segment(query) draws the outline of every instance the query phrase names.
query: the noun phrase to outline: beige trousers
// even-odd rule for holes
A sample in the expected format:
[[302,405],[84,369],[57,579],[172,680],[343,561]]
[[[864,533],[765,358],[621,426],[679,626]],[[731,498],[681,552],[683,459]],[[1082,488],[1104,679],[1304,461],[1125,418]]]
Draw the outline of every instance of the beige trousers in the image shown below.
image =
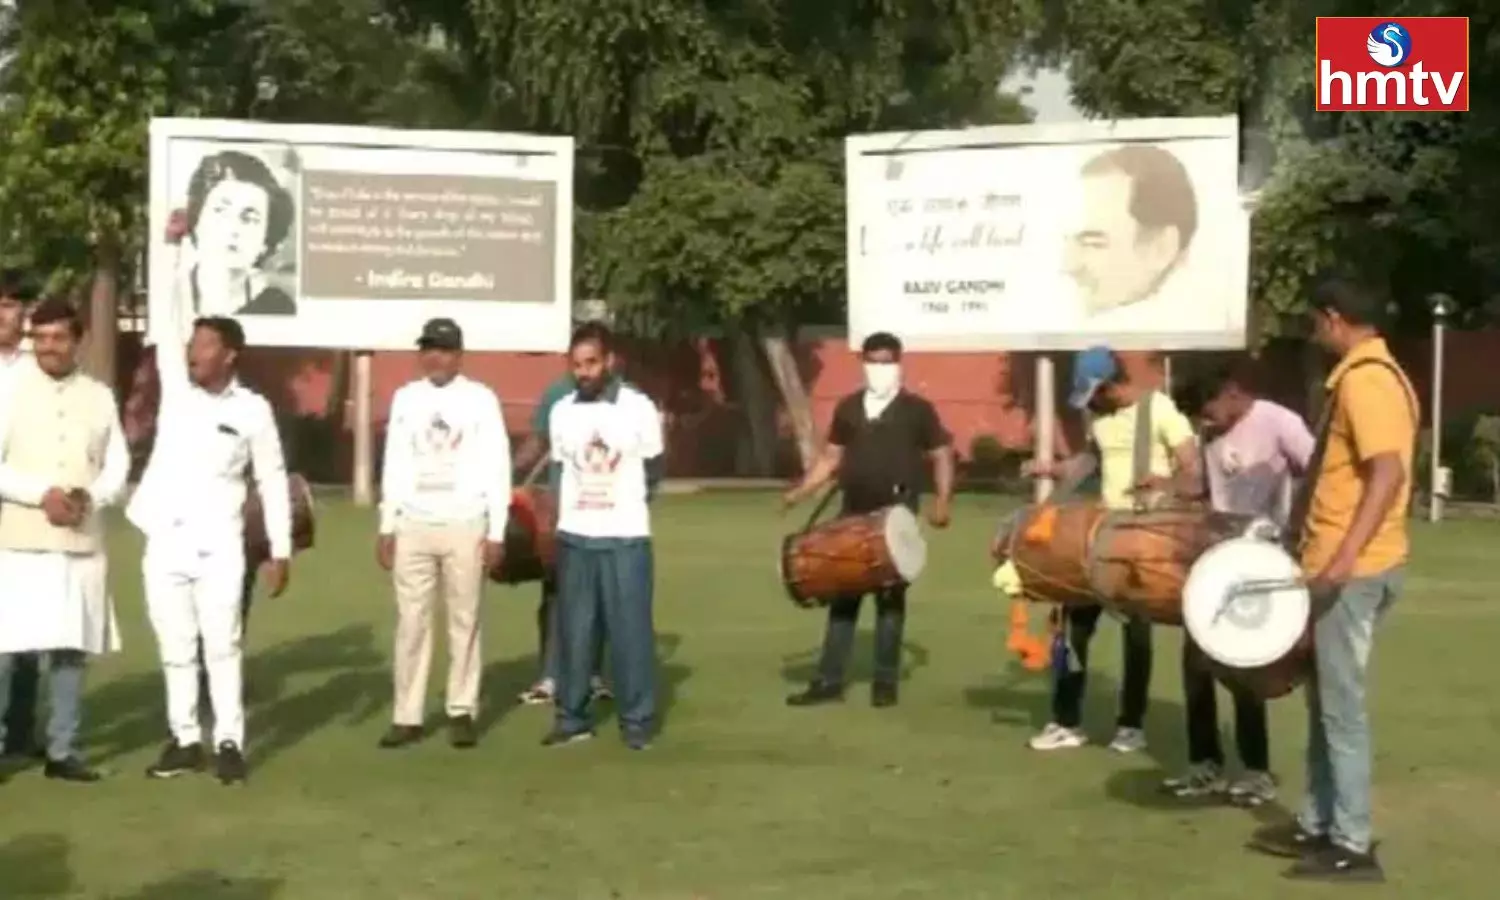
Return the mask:
[[405,726],[423,725],[432,649],[432,611],[441,596],[447,622],[449,661],[446,695],[447,716],[474,716],[477,712],[482,672],[480,604],[484,574],[483,559],[484,521],[440,525],[402,524],[396,535],[393,576],[398,619],[395,638],[393,723]]

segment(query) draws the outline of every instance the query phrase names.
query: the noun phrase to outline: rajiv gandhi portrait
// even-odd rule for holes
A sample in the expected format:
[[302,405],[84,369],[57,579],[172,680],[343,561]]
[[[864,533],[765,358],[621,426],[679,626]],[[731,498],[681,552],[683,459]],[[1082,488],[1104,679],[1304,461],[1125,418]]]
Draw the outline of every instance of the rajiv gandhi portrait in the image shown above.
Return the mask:
[[1198,204],[1188,171],[1173,153],[1157,145],[1131,144],[1101,153],[1088,161],[1081,170],[1081,224],[1065,243],[1065,269],[1076,282],[1086,315],[1093,316],[1153,298],[1184,259],[1198,227]]

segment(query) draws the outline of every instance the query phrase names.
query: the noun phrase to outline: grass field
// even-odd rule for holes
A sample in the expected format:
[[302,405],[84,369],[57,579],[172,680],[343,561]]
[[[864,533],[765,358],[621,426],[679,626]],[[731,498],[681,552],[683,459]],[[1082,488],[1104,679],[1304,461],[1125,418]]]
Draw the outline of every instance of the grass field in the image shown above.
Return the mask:
[[[1241,810],[1174,805],[1154,791],[1163,770],[1182,762],[1176,631],[1159,630],[1149,753],[1123,758],[1098,748],[1042,757],[1022,745],[1044,714],[1046,678],[1013,670],[1003,651],[1006,610],[989,587],[983,548],[1001,500],[965,499],[950,531],[933,536],[931,561],[911,604],[902,705],[874,711],[862,683],[841,708],[787,709],[782,696],[808,675],[823,617],[795,609],[781,594],[773,550],[787,527],[766,495],[665,498],[657,508],[658,626],[665,708],[664,733],[650,753],[630,754],[614,738],[549,751],[539,746],[550,713],[511,702],[535,670],[535,588],[490,589],[487,610],[485,738],[477,751],[453,751],[440,739],[394,754],[374,748],[388,717],[391,592],[371,560],[371,514],[331,503],[321,509],[319,547],[298,561],[293,589],[279,601],[260,601],[252,620],[248,669],[252,779],[245,789],[225,789],[206,777],[157,784],[142,777],[163,732],[161,687],[138,586],[138,541],[121,530],[113,559],[127,650],[95,668],[87,712],[88,754],[112,775],[93,787],[46,782],[37,771],[15,772],[0,790],[0,897],[159,900],[438,900],[442,898],[656,898],[660,900],[1111,897],[1234,899],[1285,890],[1287,896],[1493,897],[1500,835],[1500,711],[1493,672],[1500,636],[1494,556],[1500,524],[1459,521],[1420,531],[1408,590],[1378,641],[1373,698],[1377,751],[1377,822],[1390,884],[1372,889],[1284,885],[1279,864],[1240,849],[1256,820]],[[1273,707],[1273,754],[1293,800],[1302,781],[1303,708],[1295,696]],[[1107,624],[1099,640],[1089,724],[1103,738],[1113,716],[1118,629]],[[870,670],[867,638],[855,666],[862,682]]]

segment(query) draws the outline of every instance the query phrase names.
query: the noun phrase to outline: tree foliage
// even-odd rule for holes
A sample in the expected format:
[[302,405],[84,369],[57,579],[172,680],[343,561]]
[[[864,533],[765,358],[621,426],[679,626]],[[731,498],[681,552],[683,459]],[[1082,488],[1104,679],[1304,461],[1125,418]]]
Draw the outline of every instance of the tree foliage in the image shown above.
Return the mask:
[[668,330],[715,324],[770,325],[841,318],[844,285],[843,138],[850,133],[995,121],[1006,113],[993,96],[1006,61],[1032,25],[1027,5],[996,0],[641,0],[533,0],[527,3],[474,0],[475,37],[531,127],[574,134],[580,141],[581,289],[610,298],[637,326]]
[[1263,188],[1254,222],[1252,281],[1253,312],[1272,335],[1303,309],[1309,279],[1333,264],[1354,268],[1389,286],[1399,301],[1399,326],[1418,329],[1428,323],[1427,295],[1442,290],[1460,301],[1460,323],[1488,323],[1500,310],[1500,236],[1487,221],[1500,198],[1500,163],[1493,153],[1500,126],[1500,102],[1482,89],[1500,72],[1499,8],[1472,0],[1414,0],[1383,6],[1379,12],[1390,16],[1469,15],[1471,112],[1463,114],[1314,113],[1315,15],[1370,15],[1369,5],[1348,0],[1155,0],[1151,3],[1085,0],[1051,4],[1038,50],[1069,65],[1078,104],[1100,116],[1240,114],[1246,126],[1243,188]]

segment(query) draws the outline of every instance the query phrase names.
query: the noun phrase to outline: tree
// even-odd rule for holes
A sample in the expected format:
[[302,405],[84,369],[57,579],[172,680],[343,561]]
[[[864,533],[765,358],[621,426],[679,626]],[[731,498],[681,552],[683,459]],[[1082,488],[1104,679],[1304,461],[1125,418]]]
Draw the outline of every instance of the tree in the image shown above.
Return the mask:
[[765,328],[841,318],[844,277],[842,141],[847,134],[884,129],[955,127],[994,111],[994,86],[1027,24],[1027,5],[987,0],[720,0],[613,2],[609,0],[474,0],[475,32],[500,81],[515,87],[517,103],[531,127],[574,134],[580,140],[581,292],[606,297],[637,330],[686,331],[714,325]]
[[[1048,27],[1039,33],[1037,50],[1069,65],[1079,105],[1100,116],[1192,115],[1240,112],[1245,126],[1243,188],[1263,187],[1254,222],[1251,292],[1265,335],[1274,335],[1303,311],[1308,283],[1321,269],[1339,263],[1386,283],[1400,300],[1399,327],[1422,328],[1430,321],[1425,297],[1440,289],[1460,300],[1460,322],[1481,320],[1500,286],[1500,240],[1485,219],[1500,196],[1500,166],[1492,152],[1500,132],[1500,102],[1476,89],[1468,115],[1315,113],[1311,62],[1314,58],[1314,15],[1369,15],[1368,5],[1346,0],[1159,0],[1153,4],[1087,1],[1048,6]],[[1390,11],[1394,15],[1470,15],[1471,39],[1493,42],[1498,12],[1471,0],[1417,0]],[[1500,68],[1496,55],[1480,47],[1470,54],[1470,84],[1487,84]]]

